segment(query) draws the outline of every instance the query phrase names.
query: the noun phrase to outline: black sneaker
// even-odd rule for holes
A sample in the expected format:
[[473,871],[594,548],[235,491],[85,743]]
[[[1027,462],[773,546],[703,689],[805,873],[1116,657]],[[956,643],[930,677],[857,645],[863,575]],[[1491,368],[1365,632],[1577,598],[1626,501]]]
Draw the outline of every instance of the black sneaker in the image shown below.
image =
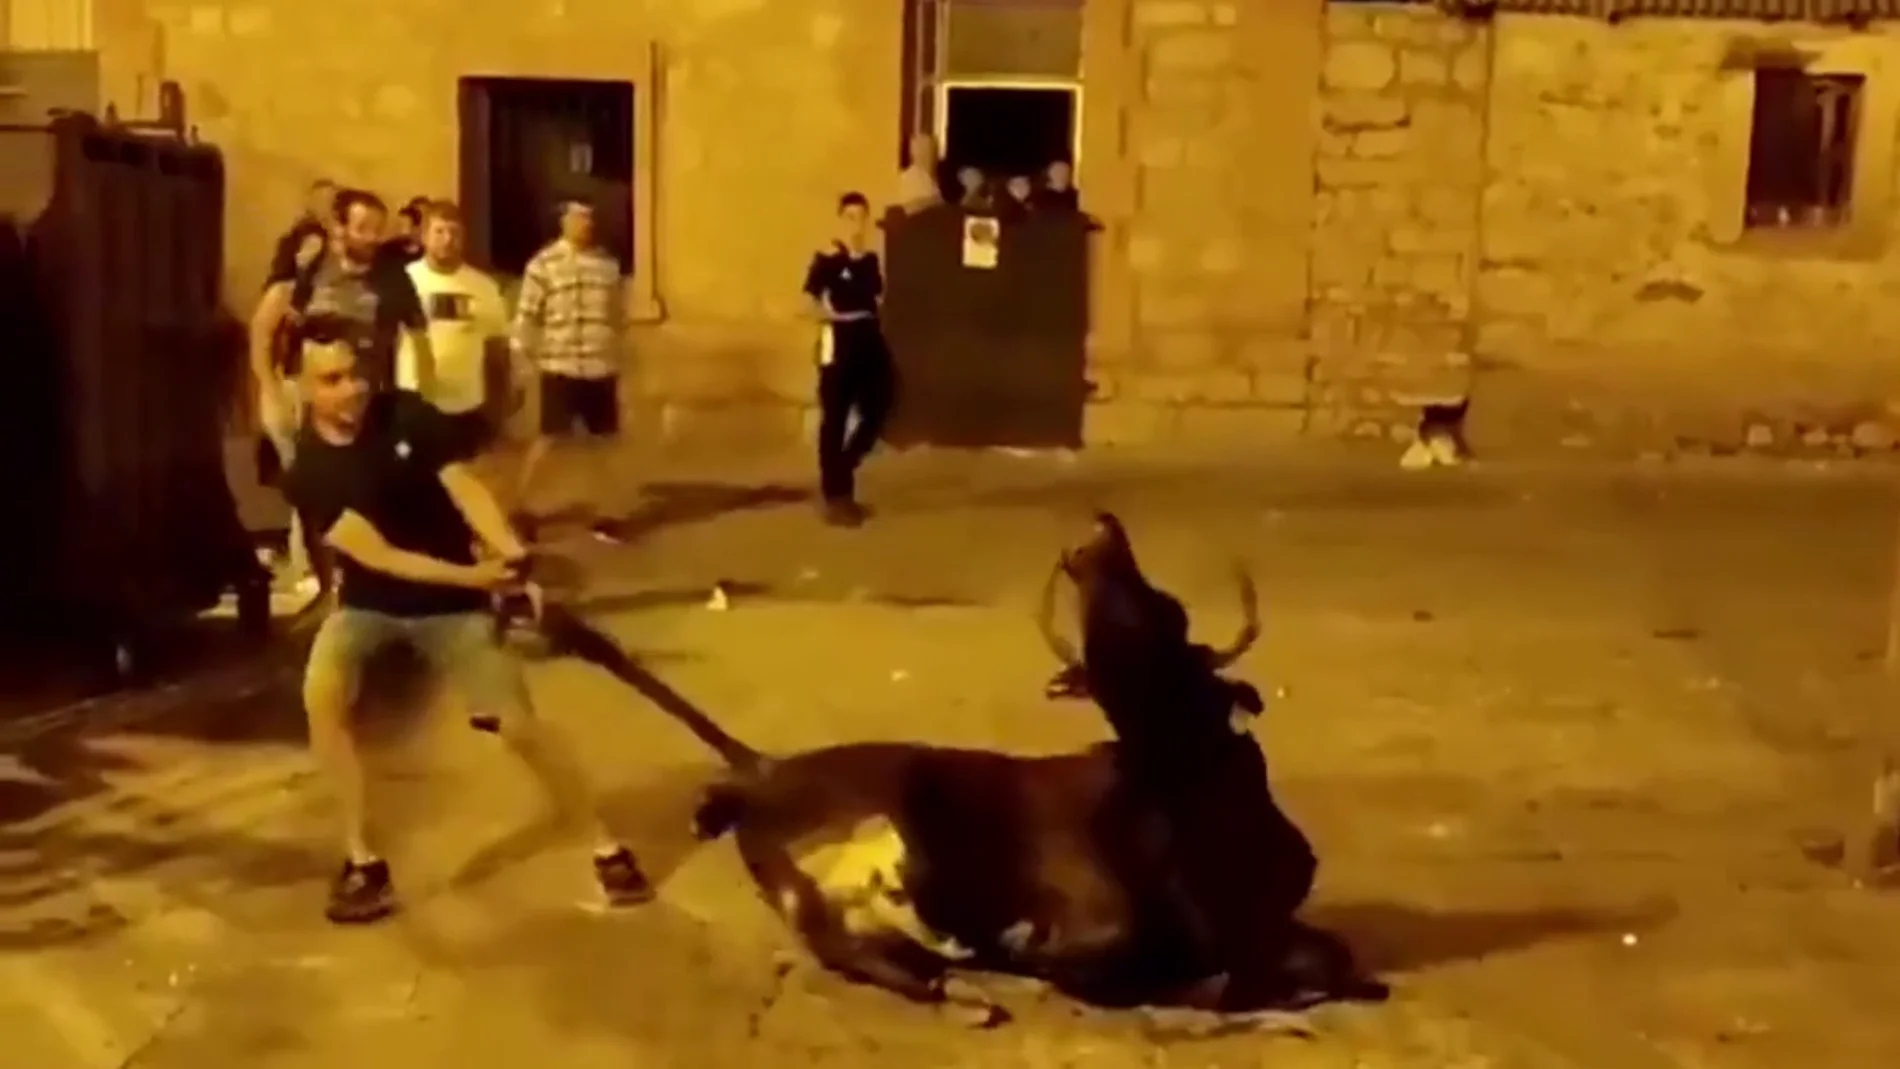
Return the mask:
[[610,854],[596,854],[593,862],[597,881],[610,907],[633,906],[650,902],[655,896],[655,890],[640,867],[631,849],[623,847]]
[[388,864],[383,859],[366,863],[346,862],[331,885],[325,916],[335,924],[366,924],[385,918],[396,910],[396,902]]
[[867,512],[854,501],[849,499],[826,500],[822,506],[821,515],[825,523],[832,526],[851,528],[862,526],[867,518]]

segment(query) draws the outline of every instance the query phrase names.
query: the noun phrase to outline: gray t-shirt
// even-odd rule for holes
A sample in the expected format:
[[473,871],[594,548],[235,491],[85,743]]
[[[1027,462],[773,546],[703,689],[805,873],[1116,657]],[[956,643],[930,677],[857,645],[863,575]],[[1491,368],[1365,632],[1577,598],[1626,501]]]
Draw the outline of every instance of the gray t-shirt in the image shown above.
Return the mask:
[[393,385],[398,336],[405,327],[423,328],[427,326],[415,289],[405,270],[379,261],[366,268],[353,267],[334,255],[325,253],[302,278],[293,281],[292,307],[306,319],[321,317],[347,325],[349,336],[357,350],[360,368],[375,386]]

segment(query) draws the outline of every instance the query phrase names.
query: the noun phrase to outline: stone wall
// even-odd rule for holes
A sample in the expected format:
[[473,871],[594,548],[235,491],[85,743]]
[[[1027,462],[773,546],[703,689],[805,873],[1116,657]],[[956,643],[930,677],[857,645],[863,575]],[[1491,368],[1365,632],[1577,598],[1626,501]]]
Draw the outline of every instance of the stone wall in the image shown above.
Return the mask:
[[1468,390],[1472,284],[1477,265],[1486,99],[1490,75],[1490,32],[1486,26],[1441,16],[1431,8],[1395,5],[1329,4],[1319,103],[1310,301],[1315,427],[1371,436],[1409,437],[1419,402],[1460,397]]
[[[1588,19],[1506,16],[1498,18],[1482,232],[1483,256],[1475,293],[1476,351],[1488,366],[1473,406],[1504,440],[1559,434],[1574,442],[1680,442],[1691,447],[1844,446],[1859,424],[1862,445],[1885,442],[1884,405],[1900,384],[1900,257],[1894,220],[1879,204],[1893,188],[1894,84],[1900,77],[1900,40],[1890,26],[1862,33],[1785,23],[1769,25],[1705,20],[1634,19],[1615,26]],[[1796,43],[1828,64],[1838,58],[1868,77],[1856,183],[1868,183],[1870,242],[1855,249],[1755,240],[1739,233],[1751,88],[1747,72],[1721,70],[1724,52],[1741,39]]]
[[[1126,44],[1125,151],[1135,194],[1124,219],[1107,206],[1113,239],[1099,246],[1097,255],[1124,258],[1130,282],[1127,294],[1098,291],[1097,309],[1126,297],[1134,313],[1125,337],[1095,346],[1091,375],[1097,387],[1086,431],[1091,444],[1171,436],[1270,438],[1300,431],[1306,415],[1307,357],[1302,339],[1311,179],[1311,131],[1304,118],[1317,72],[1321,2],[1256,4],[1240,0],[1132,0]],[[1118,334],[1098,314],[1098,334],[1113,339]]]

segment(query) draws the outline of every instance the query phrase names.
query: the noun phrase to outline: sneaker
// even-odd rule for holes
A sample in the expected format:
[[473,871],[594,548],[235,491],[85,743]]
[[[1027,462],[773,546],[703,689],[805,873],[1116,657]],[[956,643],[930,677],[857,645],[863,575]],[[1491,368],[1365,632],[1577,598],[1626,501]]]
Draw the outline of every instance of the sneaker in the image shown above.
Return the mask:
[[826,500],[821,507],[821,516],[824,522],[830,526],[853,528],[862,526],[868,515],[864,509],[851,499]]
[[597,881],[609,905],[615,907],[633,906],[650,902],[655,896],[655,890],[640,867],[633,852],[624,846],[610,853],[596,855],[593,863]]
[[365,863],[347,861],[331,885],[325,916],[334,924],[367,924],[387,917],[397,909],[388,863],[381,859]]

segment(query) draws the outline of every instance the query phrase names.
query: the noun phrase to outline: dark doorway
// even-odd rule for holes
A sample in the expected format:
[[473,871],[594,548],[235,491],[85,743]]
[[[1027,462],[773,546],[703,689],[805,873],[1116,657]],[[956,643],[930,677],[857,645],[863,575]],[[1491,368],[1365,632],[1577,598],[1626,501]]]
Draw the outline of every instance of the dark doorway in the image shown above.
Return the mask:
[[594,205],[601,244],[618,258],[625,272],[631,266],[634,85],[622,82],[544,79],[468,78],[460,82],[459,117],[461,148],[460,196],[467,221],[470,257],[499,274],[519,275],[530,258],[553,237],[558,208],[564,200],[580,197]]
[[994,176],[1038,173],[1052,161],[1072,158],[1076,125],[1077,91],[1065,86],[1042,87],[955,85],[946,88],[944,152],[957,166],[975,166]]

